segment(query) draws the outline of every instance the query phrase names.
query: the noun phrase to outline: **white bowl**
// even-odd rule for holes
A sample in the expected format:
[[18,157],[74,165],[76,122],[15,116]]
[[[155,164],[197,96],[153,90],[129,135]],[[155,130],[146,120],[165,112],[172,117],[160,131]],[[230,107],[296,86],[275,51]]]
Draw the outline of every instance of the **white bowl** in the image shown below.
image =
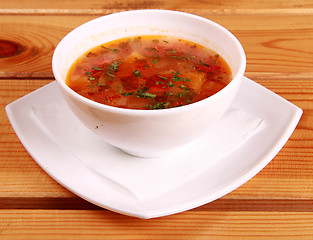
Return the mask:
[[[187,13],[165,10],[137,10],[117,13],[101,17],[88,22],[76,28],[62,39],[56,48],[53,56],[52,65],[54,76],[69,107],[82,122],[87,127],[106,142],[117,147],[130,154],[142,157],[159,157],[192,141],[201,135],[204,131],[221,118],[229,106],[237,92],[244,74],[246,63],[245,53],[239,41],[227,30],[221,26],[207,19]],[[85,98],[71,90],[65,83],[67,72],[75,60],[90,49],[106,42],[121,38],[140,35],[164,35],[173,36],[196,42],[213,50],[223,57],[231,68],[233,79],[226,87],[214,95],[208,98],[195,103],[180,107],[156,110],[141,110],[125,109],[104,105]]]

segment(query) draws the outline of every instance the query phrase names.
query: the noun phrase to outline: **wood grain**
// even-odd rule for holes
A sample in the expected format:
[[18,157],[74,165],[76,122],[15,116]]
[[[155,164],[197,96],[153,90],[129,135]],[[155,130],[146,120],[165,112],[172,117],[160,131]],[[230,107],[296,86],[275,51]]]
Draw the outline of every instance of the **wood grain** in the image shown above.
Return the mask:
[[227,239],[231,239],[235,240],[250,239],[260,240],[265,239],[285,240],[304,239],[312,239],[313,231],[312,213],[277,212],[227,212],[219,211],[205,212],[191,211],[158,219],[151,219],[146,221],[125,216],[106,211],[97,210],[87,211],[82,210],[78,211],[44,210],[0,210],[0,232],[2,240],[20,239],[76,239],[157,239]]
[[[265,18],[258,16],[211,16],[205,13],[203,16],[211,19],[219,23],[232,31],[242,44],[246,52],[247,58],[247,74],[252,73],[256,79],[261,78],[265,74],[270,74],[273,76],[279,74],[302,74],[312,78],[313,72],[313,44],[313,28],[311,22],[313,22],[313,16],[288,16],[288,23],[285,16],[270,15]],[[55,48],[58,43],[69,31],[83,23],[96,17],[97,16],[14,16],[0,16],[0,40],[5,40],[14,42],[22,46],[24,50],[16,56],[0,58],[0,77],[7,78],[27,78],[31,77],[44,78],[53,78],[51,66],[52,55]],[[275,25],[271,24],[275,21]]]
[[13,197],[52,197],[72,197],[73,195],[62,187],[49,177],[47,175],[36,163],[27,152],[15,134],[7,118],[4,107],[9,103],[43,86],[52,80],[0,80],[0,123],[0,170],[0,188],[2,192],[0,196]]
[[15,0],[11,1],[5,1],[1,2],[1,9],[0,14],[68,14],[107,14],[120,11],[136,9],[166,9],[193,12],[198,14],[202,13],[219,14],[225,15],[230,14],[267,14],[271,13],[287,15],[288,14],[311,14],[313,10],[313,3],[309,0],[302,0],[300,4],[299,1],[295,0],[286,1],[276,0],[271,1],[265,0],[249,1],[251,0],[224,0],[217,3],[213,1],[193,0],[153,0],[149,1],[145,0],[119,0],[109,1],[95,0],[91,2],[80,0],[75,1],[75,5],[71,0],[56,0],[52,2],[49,0],[36,0],[30,1]]

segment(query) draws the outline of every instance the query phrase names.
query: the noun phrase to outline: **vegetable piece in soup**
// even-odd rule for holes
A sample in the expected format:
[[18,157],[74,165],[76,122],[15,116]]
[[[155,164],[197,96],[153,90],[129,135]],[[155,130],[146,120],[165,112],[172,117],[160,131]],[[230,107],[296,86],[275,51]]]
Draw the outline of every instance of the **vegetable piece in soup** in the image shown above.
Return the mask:
[[67,85],[73,90],[79,94],[87,98],[100,103],[121,108],[136,109],[148,109],[146,110],[173,108],[193,103],[209,97],[221,90],[231,81],[232,75],[229,67],[222,57],[213,51],[193,42],[185,40],[162,36],[138,36],[140,37],[125,38],[106,43],[89,51],[78,59],[69,70],[66,81]]

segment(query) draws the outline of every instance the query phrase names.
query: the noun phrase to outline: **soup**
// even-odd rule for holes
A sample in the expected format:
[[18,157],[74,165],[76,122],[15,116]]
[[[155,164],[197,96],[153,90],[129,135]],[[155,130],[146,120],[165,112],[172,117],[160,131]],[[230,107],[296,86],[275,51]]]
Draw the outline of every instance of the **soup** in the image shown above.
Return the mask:
[[100,103],[120,108],[153,110],[177,107],[193,103],[209,97],[221,90],[231,81],[232,77],[231,71],[224,59],[215,52],[196,43],[181,39],[164,36],[135,36],[137,37],[125,38],[106,43],[96,47],[87,52],[78,59],[71,67],[67,75],[66,84],[73,90],[79,94],[87,98]]

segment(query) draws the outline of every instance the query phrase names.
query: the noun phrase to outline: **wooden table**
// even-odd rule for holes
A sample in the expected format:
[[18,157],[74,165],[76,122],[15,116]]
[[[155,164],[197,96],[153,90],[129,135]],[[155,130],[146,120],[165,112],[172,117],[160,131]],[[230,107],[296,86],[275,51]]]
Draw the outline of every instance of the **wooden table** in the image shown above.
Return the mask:
[[[288,1],[276,0],[236,0],[214,1],[178,0],[173,1],[153,0],[149,1],[141,0],[90,1],[80,0],[35,0],[31,1],[11,0],[0,0],[0,98],[1,102],[0,129],[0,239],[168,239],[313,239],[313,81],[313,5],[311,0],[292,0]],[[118,214],[95,206],[79,198],[58,184],[39,167],[26,151],[15,134],[8,120],[4,109],[7,104],[55,80],[51,70],[51,59],[55,46],[68,32],[86,21],[114,12],[142,8],[152,8],[171,9],[193,13],[215,21],[227,28],[241,41],[247,56],[247,67],[245,75],[302,108],[304,113],[295,131],[287,143],[274,159],[256,176],[238,189],[211,203],[182,213],[155,219],[143,220]],[[9,43],[17,49],[11,52],[2,47]]]

